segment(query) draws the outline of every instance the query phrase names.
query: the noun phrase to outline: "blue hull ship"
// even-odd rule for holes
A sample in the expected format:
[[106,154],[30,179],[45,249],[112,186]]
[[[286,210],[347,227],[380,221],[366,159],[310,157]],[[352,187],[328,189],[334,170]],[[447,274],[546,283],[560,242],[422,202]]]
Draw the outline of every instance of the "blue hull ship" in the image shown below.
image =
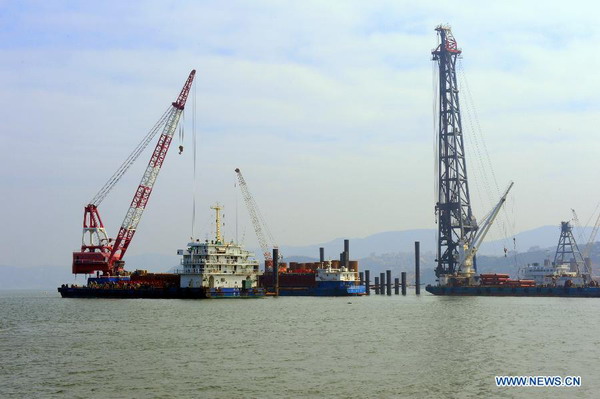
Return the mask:
[[[334,264],[330,261],[311,264],[300,264],[298,269],[287,270],[285,265],[278,274],[278,279],[279,283],[278,294],[282,296],[359,296],[366,295],[366,288],[364,284],[360,284],[357,271],[358,263],[353,261],[350,268]],[[261,286],[268,290],[269,294],[275,294],[276,290],[272,270],[261,276]]]

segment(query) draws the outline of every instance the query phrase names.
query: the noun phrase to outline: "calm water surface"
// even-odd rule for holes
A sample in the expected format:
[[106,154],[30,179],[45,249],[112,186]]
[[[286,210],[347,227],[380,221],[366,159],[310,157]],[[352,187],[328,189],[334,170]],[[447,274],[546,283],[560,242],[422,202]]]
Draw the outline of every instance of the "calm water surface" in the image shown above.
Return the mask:
[[[252,300],[142,300],[61,299],[55,292],[27,291],[0,291],[0,398],[300,398],[370,398],[421,397],[425,398],[548,397],[600,398],[600,299],[544,298],[459,298],[410,295],[406,297],[322,298],[271,298]],[[494,375],[581,375],[583,387],[578,388],[496,388]]]

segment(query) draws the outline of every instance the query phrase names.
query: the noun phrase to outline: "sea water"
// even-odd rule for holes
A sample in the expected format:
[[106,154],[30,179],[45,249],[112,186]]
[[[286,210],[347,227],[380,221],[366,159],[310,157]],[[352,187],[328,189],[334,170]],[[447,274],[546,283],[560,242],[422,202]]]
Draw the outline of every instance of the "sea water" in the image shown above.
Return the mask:
[[[600,398],[600,299],[476,297],[437,297],[430,295],[384,296],[329,298],[293,297],[236,300],[64,299],[55,291],[0,291],[0,398],[394,398],[581,397]],[[571,388],[540,387],[498,388],[493,377],[498,375],[533,376],[581,376],[581,387]]]

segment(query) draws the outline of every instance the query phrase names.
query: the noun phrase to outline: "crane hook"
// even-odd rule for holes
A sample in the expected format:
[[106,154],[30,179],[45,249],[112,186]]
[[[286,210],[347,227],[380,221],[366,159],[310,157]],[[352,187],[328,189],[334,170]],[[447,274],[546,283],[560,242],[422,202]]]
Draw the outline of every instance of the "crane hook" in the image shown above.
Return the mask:
[[183,145],[180,145],[179,148],[179,154],[181,155],[183,151],[184,148]]

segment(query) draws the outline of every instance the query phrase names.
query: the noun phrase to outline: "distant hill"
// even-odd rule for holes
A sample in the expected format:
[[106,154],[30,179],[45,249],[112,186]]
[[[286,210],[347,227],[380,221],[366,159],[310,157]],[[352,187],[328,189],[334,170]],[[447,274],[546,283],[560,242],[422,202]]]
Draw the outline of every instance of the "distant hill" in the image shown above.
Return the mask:
[[[555,248],[551,247],[546,249],[535,248],[531,251],[519,253],[510,251],[504,256],[488,256],[481,254],[477,256],[478,272],[483,273],[490,272],[507,273],[514,277],[518,277],[519,269],[529,264],[536,263],[543,263],[545,259],[553,260]],[[407,272],[408,281],[414,281],[414,253],[389,253],[381,255],[374,255],[359,259],[359,270],[370,270],[372,276],[379,276],[379,273],[391,270],[394,277],[399,276],[402,271]],[[435,255],[432,251],[421,252],[421,281],[426,284],[435,282],[434,270],[436,265],[435,260]],[[600,275],[600,243],[596,242],[592,248],[591,257],[595,275]]]
[[[407,252],[414,248],[414,241],[421,241],[423,250],[433,250],[436,238],[434,230],[426,229],[420,229],[418,230],[396,231],[378,233],[364,238],[350,238],[350,250],[352,258],[360,258],[368,256],[372,254],[379,254],[391,252]],[[324,247],[326,259],[339,259],[339,253],[343,251],[344,243],[344,238],[337,238],[328,242],[304,246],[280,246],[280,252],[285,256],[300,256],[319,257],[319,247]]]
[[4,265],[0,265],[0,289],[29,289],[56,290],[57,287],[65,283],[75,283],[76,280],[80,285],[84,281],[83,276],[79,276],[77,279],[72,275],[70,266],[47,266],[25,267],[19,267]]
[[[29,267],[20,267],[5,265],[0,265],[0,289],[33,289],[54,290],[63,283],[74,284],[81,284],[85,283],[85,275],[80,275],[76,276],[71,273],[71,264],[67,265],[52,265]],[[127,256],[126,262],[128,270],[145,269],[155,272],[164,272],[168,270],[173,269],[179,264],[179,257],[175,255],[149,254]]]
[[175,255],[169,255],[154,253],[143,254],[127,256],[126,260],[127,270],[144,269],[154,272],[164,272],[172,269],[176,269],[180,264],[181,256]]
[[[419,240],[422,252],[436,252],[437,229],[416,229],[414,230],[382,232],[362,238],[354,238],[348,237],[350,241],[350,252],[352,258],[365,258],[372,255],[389,253],[412,252],[414,248],[414,242]],[[524,252],[541,248],[550,248],[556,246],[560,233],[560,226],[544,226],[519,233],[514,237],[518,252]],[[337,238],[324,243],[302,246],[280,246],[280,253],[286,256],[306,256],[319,258],[319,247],[324,247],[327,259],[339,259],[339,253],[343,251],[343,238]],[[514,250],[512,236],[504,240],[497,240],[483,243],[478,252],[482,255],[502,255],[505,245],[508,250]],[[588,236],[592,228],[586,227],[583,231],[584,236]],[[255,249],[256,253],[263,252]]]

